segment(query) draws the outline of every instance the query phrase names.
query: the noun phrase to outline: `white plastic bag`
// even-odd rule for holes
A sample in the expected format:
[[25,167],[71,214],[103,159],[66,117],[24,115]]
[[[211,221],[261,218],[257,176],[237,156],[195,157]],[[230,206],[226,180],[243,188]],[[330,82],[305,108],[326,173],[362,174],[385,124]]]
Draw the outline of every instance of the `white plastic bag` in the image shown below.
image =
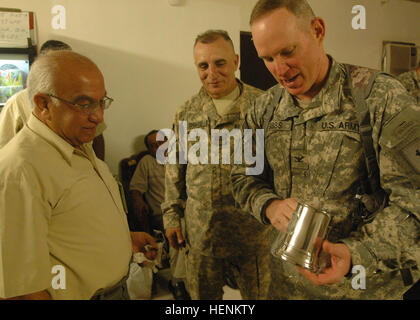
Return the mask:
[[127,289],[131,300],[146,300],[151,299],[152,288],[153,276],[153,270],[148,267],[142,267],[137,263],[130,263],[130,271],[129,276],[127,280]]

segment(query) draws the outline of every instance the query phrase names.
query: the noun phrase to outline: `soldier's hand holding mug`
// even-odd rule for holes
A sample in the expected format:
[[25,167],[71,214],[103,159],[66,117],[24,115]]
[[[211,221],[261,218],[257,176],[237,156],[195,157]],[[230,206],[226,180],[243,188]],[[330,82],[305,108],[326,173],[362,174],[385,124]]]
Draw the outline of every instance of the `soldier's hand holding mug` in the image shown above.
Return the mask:
[[282,200],[275,200],[270,203],[267,207],[265,212],[266,216],[270,221],[273,226],[280,231],[284,233],[287,231],[287,228],[293,214],[296,210],[298,206],[298,202],[295,199],[289,198]]

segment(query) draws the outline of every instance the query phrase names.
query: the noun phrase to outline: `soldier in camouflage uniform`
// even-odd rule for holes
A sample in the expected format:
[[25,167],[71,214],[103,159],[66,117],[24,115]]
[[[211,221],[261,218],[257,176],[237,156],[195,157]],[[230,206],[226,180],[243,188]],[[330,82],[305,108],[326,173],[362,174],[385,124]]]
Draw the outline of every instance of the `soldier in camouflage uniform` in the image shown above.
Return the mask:
[[[226,284],[226,274],[228,279],[234,279],[244,299],[266,299],[270,282],[269,263],[269,243],[266,237],[271,227],[258,224],[253,217],[237,208],[233,199],[230,178],[231,165],[222,163],[222,145],[217,142],[219,157],[206,163],[166,164],[165,201],[162,206],[165,227],[167,236],[172,246],[179,247],[185,238],[187,247],[187,286],[192,299],[207,299],[211,300],[222,299],[223,295],[222,287]],[[238,57],[234,51],[232,42],[226,32],[210,30],[198,36],[194,48],[195,64],[204,87],[176,111],[174,129],[178,142],[180,137],[180,121],[187,121],[189,135],[194,129],[203,129],[209,139],[205,147],[210,149],[212,129],[225,129],[231,132],[234,128],[238,130],[246,112],[252,104],[253,100],[263,92],[236,79],[235,75],[238,65]],[[180,230],[180,219],[185,215],[186,230]],[[188,140],[188,150],[196,143]],[[228,141],[232,148],[233,141]]]
[[[258,98],[246,116],[243,128],[264,129],[266,166],[264,174],[259,176],[246,175],[245,165],[235,165],[232,170],[232,183],[235,200],[246,210],[251,212],[262,223],[271,224],[277,229],[273,238],[280,232],[284,232],[299,202],[333,214],[332,228],[322,249],[331,255],[331,266],[316,274],[295,266],[278,258],[272,257],[272,283],[269,299],[401,299],[404,292],[419,279],[420,188],[420,108],[398,80],[382,73],[376,77],[369,97],[365,100],[369,110],[373,144],[379,165],[381,187],[385,190],[389,198],[388,206],[376,211],[372,221],[361,226],[357,222],[360,203],[356,196],[366,175],[365,159],[354,100],[346,84],[349,76],[346,67],[326,54],[322,45],[325,32],[325,22],[320,18],[316,18],[306,1],[260,0],[256,5],[251,16],[252,35],[258,53],[280,85],[274,87]],[[365,286],[358,286],[362,272],[352,273],[352,266],[363,266],[365,272]],[[275,104],[269,121],[265,115],[271,104]],[[279,91],[284,92],[279,99]]]
[[413,95],[416,99],[418,104],[420,104],[420,62],[417,68],[417,69],[406,72],[398,76],[398,78],[402,83],[411,95]]

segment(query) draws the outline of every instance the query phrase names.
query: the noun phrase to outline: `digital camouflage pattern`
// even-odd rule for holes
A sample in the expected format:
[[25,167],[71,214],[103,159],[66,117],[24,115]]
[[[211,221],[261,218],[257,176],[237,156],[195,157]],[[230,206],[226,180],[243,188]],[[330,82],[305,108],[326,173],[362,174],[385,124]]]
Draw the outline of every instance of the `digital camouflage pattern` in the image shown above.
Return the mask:
[[233,256],[228,258],[218,258],[203,256],[200,251],[194,250],[189,250],[188,257],[188,262],[186,266],[186,271],[188,290],[193,300],[203,299],[208,300],[217,300],[222,299],[224,282],[218,275],[223,273],[228,277],[235,282],[240,291],[243,300],[256,300],[267,299],[271,278],[271,274],[269,270],[270,264],[270,254],[267,253],[268,247],[253,254],[246,254]]
[[[205,256],[219,258],[224,258],[238,256],[252,256],[259,252],[269,252],[269,243],[267,236],[271,227],[260,224],[248,213],[243,212],[235,203],[233,197],[230,177],[231,165],[222,163],[222,151],[219,152],[219,164],[211,164],[210,151],[209,145],[209,164],[174,164],[165,164],[165,200],[162,205],[163,217],[165,229],[180,227],[180,217],[185,216],[187,246]],[[193,97],[177,110],[174,122],[174,129],[177,139],[177,148],[179,140],[179,121],[186,121],[188,125],[188,135],[193,129],[200,128],[206,131],[210,142],[211,138],[211,129],[224,129],[231,130],[240,126],[246,112],[252,104],[253,100],[264,92],[238,81],[241,93],[239,97],[234,101],[236,112],[222,117],[218,115],[212,99],[203,88]],[[268,263],[259,266],[260,273],[269,276]],[[188,150],[197,142],[188,140]],[[196,293],[190,291],[192,299]],[[233,151],[233,141],[231,141],[231,151]],[[208,283],[208,288],[212,287],[213,283]],[[269,280],[264,284],[268,286]],[[250,276],[259,277],[255,274]]]
[[410,94],[416,98],[418,105],[420,102],[420,76],[417,70],[413,70],[406,72],[398,76],[398,78]]
[[381,186],[389,194],[389,206],[377,213],[373,221],[356,230],[354,219],[360,202],[355,198],[360,182],[366,173],[364,155],[360,140],[359,126],[351,93],[347,85],[346,67],[331,59],[332,63],[326,83],[323,88],[312,100],[309,106],[303,109],[295,105],[294,98],[285,90],[268,126],[264,122],[264,115],[267,107],[280,87],[276,86],[258,98],[245,119],[244,128],[260,129],[266,126],[265,137],[265,155],[267,162],[263,176],[246,176],[245,166],[235,165],[232,171],[233,194],[238,203],[262,222],[268,222],[264,218],[264,207],[270,199],[294,198],[299,202],[327,211],[333,215],[332,227],[327,240],[334,242],[342,241],[350,248],[353,265],[362,265],[366,270],[366,290],[352,288],[352,279],[344,278],[337,284],[326,286],[314,286],[298,272],[295,266],[273,257],[271,299],[402,299],[402,294],[411,287],[403,285],[400,269],[409,269],[415,283],[420,277],[418,268],[420,259],[419,237],[420,233],[420,171],[418,167],[420,144],[420,108],[397,80],[387,75],[379,75],[376,79],[369,97],[366,101],[370,111],[373,143],[379,162]]

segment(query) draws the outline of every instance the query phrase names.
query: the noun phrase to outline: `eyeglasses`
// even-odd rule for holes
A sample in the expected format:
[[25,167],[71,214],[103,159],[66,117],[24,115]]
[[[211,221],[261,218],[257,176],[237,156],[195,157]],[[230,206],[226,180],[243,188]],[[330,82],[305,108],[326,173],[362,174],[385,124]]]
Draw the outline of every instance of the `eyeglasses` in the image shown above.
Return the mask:
[[98,101],[87,104],[80,104],[72,102],[66,100],[51,94],[46,94],[49,96],[76,107],[83,112],[90,115],[94,113],[100,108],[104,109],[102,110],[108,109],[114,100],[111,98],[106,96],[102,99]]

